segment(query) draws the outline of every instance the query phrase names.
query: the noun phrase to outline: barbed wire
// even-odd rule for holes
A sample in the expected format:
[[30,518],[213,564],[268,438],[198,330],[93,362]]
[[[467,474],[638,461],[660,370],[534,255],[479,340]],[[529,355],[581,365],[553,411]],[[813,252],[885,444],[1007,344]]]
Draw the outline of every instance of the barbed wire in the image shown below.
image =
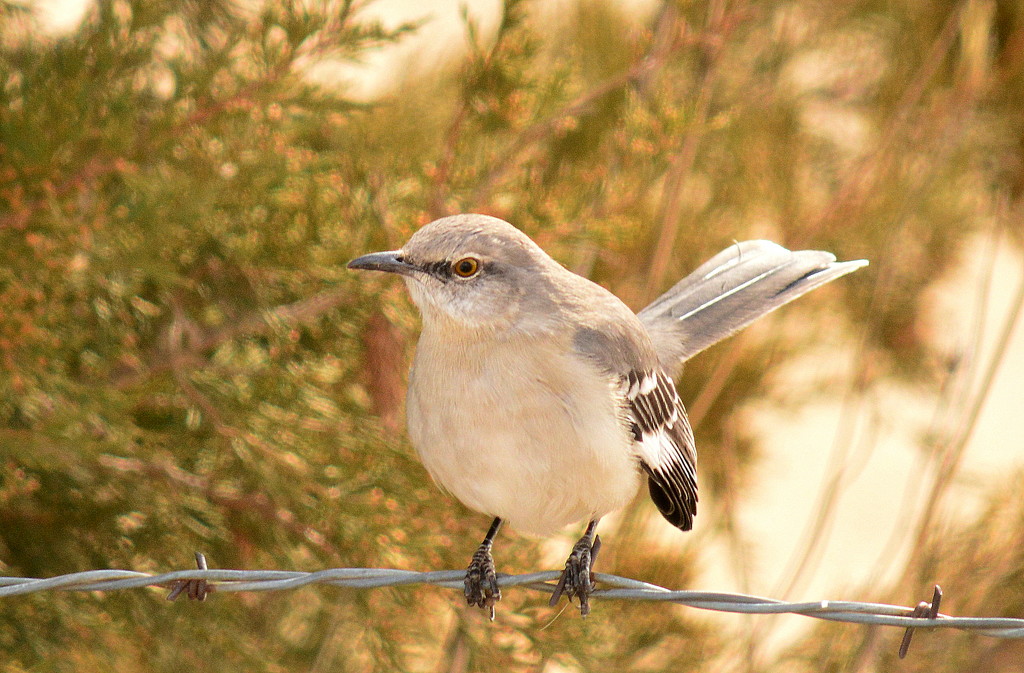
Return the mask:
[[[205,557],[197,553],[199,568],[156,574],[125,570],[93,570],[46,578],[0,577],[0,598],[50,591],[109,591],[151,587],[170,589],[168,599],[173,600],[183,593],[194,599],[202,600],[211,592],[273,591],[288,590],[314,585],[326,585],[362,589],[419,585],[428,585],[463,590],[465,570],[453,570],[420,572],[394,569],[340,568],[309,572],[269,570],[206,569]],[[938,613],[941,591],[936,585],[932,603],[923,602],[914,608],[876,603],[825,600],[810,602],[790,602],[744,594],[670,589],[637,580],[598,572],[595,577],[599,587],[591,598],[667,602],[704,610],[744,614],[794,614],[828,621],[907,628],[900,654],[904,655],[914,628],[944,628],[969,631],[996,638],[1024,638],[1024,618],[957,617]],[[520,575],[498,574],[500,588],[520,587],[547,593],[552,593],[561,572],[548,571]]]

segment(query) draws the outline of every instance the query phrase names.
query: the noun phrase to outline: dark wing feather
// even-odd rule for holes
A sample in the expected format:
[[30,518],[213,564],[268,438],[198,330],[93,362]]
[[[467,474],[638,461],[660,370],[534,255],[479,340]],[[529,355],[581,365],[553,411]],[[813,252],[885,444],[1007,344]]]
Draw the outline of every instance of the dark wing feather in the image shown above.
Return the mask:
[[670,523],[683,530],[691,529],[698,499],[695,468],[696,456],[694,439],[683,405],[671,380],[662,371],[640,372],[629,372],[623,380],[623,392],[626,399],[637,451],[641,466],[648,476],[648,484],[651,497],[661,513]]

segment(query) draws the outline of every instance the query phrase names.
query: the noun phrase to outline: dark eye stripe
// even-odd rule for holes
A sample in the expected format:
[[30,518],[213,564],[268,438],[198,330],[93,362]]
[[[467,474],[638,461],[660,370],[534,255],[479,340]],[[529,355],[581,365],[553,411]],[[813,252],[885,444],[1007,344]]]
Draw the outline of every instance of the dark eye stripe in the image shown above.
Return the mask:
[[436,277],[443,279],[448,279],[452,277],[452,272],[450,263],[446,261],[441,261],[439,262],[434,262],[424,265],[424,270]]
[[[427,273],[443,281],[451,280],[457,278],[463,280],[478,274],[486,270],[494,271],[494,266],[493,262],[485,262],[477,260],[477,268],[474,274],[464,277],[458,276],[453,270],[453,261],[439,261],[423,264],[420,268]],[[465,258],[460,258],[456,263],[463,260]]]

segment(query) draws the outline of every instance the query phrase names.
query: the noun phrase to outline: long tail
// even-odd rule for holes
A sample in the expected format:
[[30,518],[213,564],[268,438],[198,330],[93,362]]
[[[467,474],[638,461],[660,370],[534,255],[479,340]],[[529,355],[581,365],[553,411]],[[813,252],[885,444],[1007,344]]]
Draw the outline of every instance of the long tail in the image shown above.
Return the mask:
[[756,240],[738,243],[722,251],[679,282],[638,314],[651,335],[662,365],[667,372],[677,373],[683,362],[699,352],[745,327],[758,318],[818,287],[868,264],[867,260],[836,262],[835,255],[822,251],[791,251],[770,241]]

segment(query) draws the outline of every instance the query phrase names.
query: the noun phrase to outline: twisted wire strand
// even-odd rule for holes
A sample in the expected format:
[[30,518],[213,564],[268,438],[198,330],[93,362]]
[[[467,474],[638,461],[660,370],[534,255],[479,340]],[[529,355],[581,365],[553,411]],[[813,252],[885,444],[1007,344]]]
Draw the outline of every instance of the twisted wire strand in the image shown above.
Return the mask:
[[[429,585],[462,590],[466,571],[458,570],[418,572],[393,569],[337,568],[313,572],[265,570],[180,570],[157,575],[127,570],[94,570],[63,575],[45,579],[10,577],[0,577],[0,598],[50,591],[110,591],[148,587],[173,588],[187,582],[205,581],[204,591],[228,592],[289,590],[312,585],[327,585],[361,589],[418,585]],[[1024,638],[1024,618],[957,617],[937,613],[935,618],[913,616],[914,608],[884,604],[849,601],[788,602],[750,595],[701,591],[677,591],[633,579],[607,574],[595,574],[599,587],[591,597],[621,600],[669,602],[704,610],[745,614],[796,614],[829,621],[910,628],[947,628],[975,632],[996,638]],[[501,588],[518,587],[551,593],[559,576],[558,570],[518,575],[498,574]]]

